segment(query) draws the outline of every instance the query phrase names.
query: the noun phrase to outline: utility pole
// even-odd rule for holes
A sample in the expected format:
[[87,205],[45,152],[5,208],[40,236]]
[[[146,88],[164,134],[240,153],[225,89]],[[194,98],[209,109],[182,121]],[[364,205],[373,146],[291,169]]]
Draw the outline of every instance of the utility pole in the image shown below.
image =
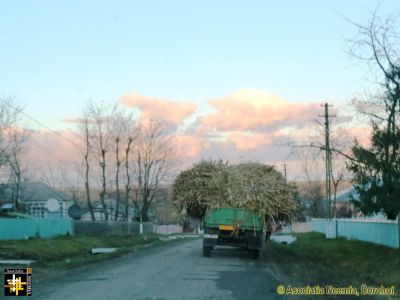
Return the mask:
[[325,124],[325,152],[326,174],[326,190],[327,212],[327,219],[331,219],[332,216],[331,211],[331,181],[332,163],[331,159],[330,138],[330,132],[329,119],[330,117],[334,117],[337,115],[329,115],[329,106],[333,106],[326,103],[322,106],[324,106],[324,115],[319,117],[324,117],[325,119],[324,126]]

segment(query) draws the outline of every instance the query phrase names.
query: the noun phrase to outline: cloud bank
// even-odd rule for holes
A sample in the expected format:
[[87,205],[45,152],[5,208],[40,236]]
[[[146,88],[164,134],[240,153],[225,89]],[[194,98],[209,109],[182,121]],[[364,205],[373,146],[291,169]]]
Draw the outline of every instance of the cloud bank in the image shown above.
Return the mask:
[[[226,159],[234,162],[243,161],[259,161],[272,164],[289,163],[296,165],[295,159],[291,155],[291,148],[283,146],[289,140],[298,142],[307,140],[308,136],[312,135],[315,125],[314,120],[323,112],[319,102],[299,103],[292,103],[280,97],[267,92],[253,89],[242,89],[229,95],[208,100],[206,106],[208,112],[196,118],[192,117],[202,108],[192,102],[166,100],[148,97],[135,93],[124,94],[121,98],[121,103],[127,107],[139,109],[142,119],[162,119],[174,126],[173,134],[175,135],[178,155],[181,160],[180,167],[184,168],[201,159]],[[188,126],[183,126],[184,120],[188,120],[191,115],[193,122]],[[352,132],[360,133],[360,131],[354,130]]]
[[[203,158],[222,159],[234,162],[245,161],[259,161],[264,163],[275,164],[302,165],[298,158],[291,156],[291,148],[284,145],[289,141],[303,143],[310,141],[310,136],[320,137],[320,144],[324,142],[323,134],[317,135],[315,119],[324,112],[320,102],[294,103],[267,92],[253,89],[243,89],[226,96],[211,99],[201,105],[188,101],[177,101],[149,97],[136,93],[126,93],[120,99],[121,104],[128,109],[134,108],[139,111],[141,120],[164,120],[169,124],[170,131],[175,137],[177,151],[176,153],[180,160],[179,167],[182,169],[187,167]],[[352,138],[356,138],[363,144],[368,143],[369,132],[366,127],[359,126],[354,128],[348,128],[343,131]],[[338,115],[337,125],[346,125],[350,117]],[[79,119],[75,118],[65,119],[66,122],[79,123]],[[297,170],[291,171],[301,173],[300,166]],[[57,144],[51,147],[59,147]],[[52,143],[47,141],[48,146]],[[42,135],[41,140],[45,139]]]
[[179,102],[147,97],[137,93],[130,93],[121,97],[121,103],[127,107],[131,107],[138,108],[141,113],[141,119],[147,120],[151,119],[158,120],[162,119],[166,121],[176,125],[180,124],[183,120],[195,112],[198,106],[194,103],[181,101]]

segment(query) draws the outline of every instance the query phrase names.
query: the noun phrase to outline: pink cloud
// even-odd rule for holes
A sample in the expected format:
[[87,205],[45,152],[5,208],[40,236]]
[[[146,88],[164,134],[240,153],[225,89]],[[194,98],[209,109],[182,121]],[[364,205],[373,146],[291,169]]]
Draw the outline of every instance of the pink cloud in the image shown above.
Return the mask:
[[[323,109],[318,102],[300,103],[293,103],[268,93],[251,89],[243,89],[228,96],[209,100],[208,105],[215,111],[198,118],[196,122],[185,131],[184,126],[178,127],[187,118],[196,112],[197,104],[183,101],[179,102],[148,97],[135,93],[124,94],[121,98],[121,103],[127,107],[134,107],[141,111],[141,120],[166,120],[170,126],[168,133],[174,136],[176,149],[175,156],[180,160],[178,168],[186,167],[202,158],[227,159],[233,162],[252,160],[269,163],[293,161],[293,172],[301,172],[300,168],[295,171],[296,166],[302,162],[296,158],[290,157],[291,147],[283,146],[288,139],[295,143],[304,144],[311,141],[309,137],[317,135],[318,142],[320,134],[315,132],[315,119],[323,113]],[[49,133],[37,133],[36,139],[43,145],[52,152],[57,152],[60,148],[62,153],[57,153],[66,160],[83,156],[75,152],[74,147],[65,141],[60,141]],[[332,137],[343,143],[345,137],[352,144],[353,138],[357,138],[361,144],[367,145],[369,141],[370,129],[366,126],[349,129],[345,129],[343,134],[336,131],[336,127],[332,127]],[[81,120],[77,118],[64,120],[67,122],[79,124]],[[345,128],[349,120],[344,118],[338,123]],[[73,141],[75,137],[68,132],[62,132]],[[40,155],[39,151],[34,151],[34,159]],[[46,153],[41,153],[45,158]]]
[[33,160],[42,159],[46,160],[51,159],[58,160],[64,163],[70,163],[75,162],[83,157],[84,148],[82,142],[79,137],[79,134],[69,130],[62,130],[51,132],[48,130],[31,131],[26,143],[31,147],[28,154]]
[[229,96],[210,100],[209,103],[216,111],[199,119],[200,126],[208,129],[208,130],[227,131],[254,130],[268,127],[272,128],[278,126],[286,126],[290,125],[303,126],[308,123],[320,113],[321,109],[319,103],[291,103],[278,97],[268,93],[251,89],[243,89]]
[[344,128],[343,130],[347,135],[348,137],[352,139],[352,140],[357,139],[358,143],[363,146],[366,147],[370,146],[371,142],[372,127],[362,126],[358,126],[360,127],[348,128],[349,129]]
[[175,140],[177,149],[178,156],[188,158],[193,158],[198,157],[201,152],[202,149],[209,147],[210,144],[207,140],[200,136],[184,134],[178,134],[175,136]]
[[185,119],[196,111],[197,105],[194,103],[179,101],[171,101],[162,99],[158,99],[144,96],[137,93],[130,93],[121,97],[122,104],[128,107],[135,107],[141,110],[141,118],[147,120],[152,119],[163,120],[177,125]]
[[272,141],[272,136],[267,134],[254,134],[248,135],[250,134],[237,133],[233,133],[229,135],[228,136],[226,140],[232,142],[238,150],[247,150],[254,149],[266,146],[268,144]]

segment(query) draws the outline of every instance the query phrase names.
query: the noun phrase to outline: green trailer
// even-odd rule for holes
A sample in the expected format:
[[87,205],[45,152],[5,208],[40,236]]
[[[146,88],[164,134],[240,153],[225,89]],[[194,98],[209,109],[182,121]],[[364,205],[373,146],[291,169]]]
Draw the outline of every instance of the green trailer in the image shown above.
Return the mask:
[[204,224],[203,247],[203,255],[207,257],[211,256],[211,252],[216,246],[221,245],[233,246],[247,248],[251,253],[253,259],[258,259],[260,250],[262,247],[264,239],[263,223],[258,213],[259,212],[237,208],[221,208],[219,209],[208,209],[206,212]]

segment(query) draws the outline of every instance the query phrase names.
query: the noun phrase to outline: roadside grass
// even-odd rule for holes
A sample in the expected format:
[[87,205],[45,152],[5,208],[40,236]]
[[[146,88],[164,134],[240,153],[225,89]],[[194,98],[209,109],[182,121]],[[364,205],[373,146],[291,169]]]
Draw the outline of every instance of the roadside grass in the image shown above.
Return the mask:
[[333,284],[345,286],[352,285],[354,286],[364,284],[378,286],[382,285],[389,286],[394,285],[399,292],[400,287],[400,250],[364,242],[351,240],[351,241],[342,238],[326,240],[324,234],[316,233],[296,234],[297,241],[290,245],[280,244],[272,242],[268,248],[270,251],[271,257],[290,277],[294,276],[297,281],[306,284]]
[[[37,239],[0,241],[0,258],[5,259],[26,259],[35,260],[34,266],[44,267],[71,268],[88,263],[95,262],[119,256],[123,254],[131,251],[140,246],[158,241],[158,234],[145,234],[147,235],[105,236],[87,236],[83,235],[71,236],[61,236],[50,239]],[[91,248],[106,247],[118,248],[116,252],[104,254],[91,254]]]

